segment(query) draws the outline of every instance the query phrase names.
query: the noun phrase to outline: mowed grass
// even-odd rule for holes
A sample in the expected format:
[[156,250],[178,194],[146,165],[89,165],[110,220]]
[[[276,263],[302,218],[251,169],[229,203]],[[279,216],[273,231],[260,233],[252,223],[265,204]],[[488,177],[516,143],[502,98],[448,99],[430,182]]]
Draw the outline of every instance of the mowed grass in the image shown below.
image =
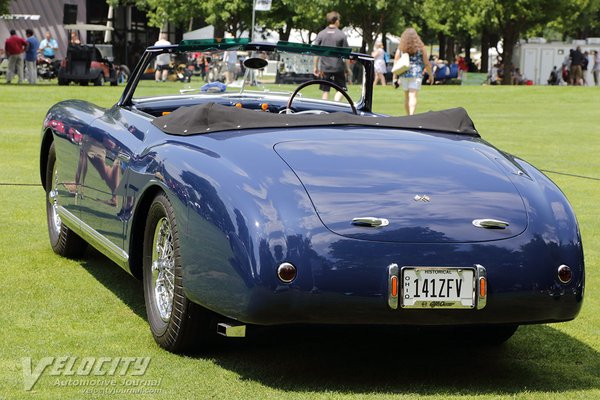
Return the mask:
[[[598,266],[600,262],[600,135],[600,88],[453,86],[424,87],[419,98],[418,112],[459,106],[467,109],[483,137],[495,146],[525,159],[545,171],[566,193],[577,213],[583,237],[587,271],[585,306],[577,319],[567,323],[522,327],[507,344],[494,349],[453,345],[431,338],[386,331],[341,331],[272,332],[263,338],[238,342],[221,350],[192,356],[177,356],[161,350],[153,341],[146,322],[141,284],[96,252],[90,250],[82,261],[73,261],[56,256],[50,249],[46,230],[44,192],[39,184],[39,151],[40,129],[46,110],[61,99],[80,98],[110,107],[119,98],[122,88],[42,85],[32,87],[0,85],[0,222],[1,311],[0,316],[0,399],[92,398],[261,399],[449,399],[581,399],[600,398],[600,299]],[[41,358],[46,357],[152,357],[145,376],[74,376],[54,375],[47,369],[31,391],[24,391],[22,358],[31,357],[33,369]],[[374,110],[394,115],[403,114],[403,93],[390,87],[376,87]],[[121,380],[127,378],[130,385],[150,384],[142,394],[103,394],[106,384],[98,383],[95,394],[85,395],[83,383],[116,378],[116,390],[131,388]],[[70,377],[75,383],[64,387]]]

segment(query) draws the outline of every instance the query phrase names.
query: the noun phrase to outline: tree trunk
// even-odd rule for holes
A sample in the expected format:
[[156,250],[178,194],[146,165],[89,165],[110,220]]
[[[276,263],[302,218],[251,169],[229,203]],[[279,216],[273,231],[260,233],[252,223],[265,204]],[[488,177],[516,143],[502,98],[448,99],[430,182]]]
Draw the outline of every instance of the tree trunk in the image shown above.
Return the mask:
[[450,63],[454,62],[455,56],[455,41],[453,37],[449,37],[447,38],[446,49],[446,56],[444,59],[448,61],[448,63]]
[[489,35],[486,29],[484,28],[481,33],[481,51],[480,68],[480,72],[487,73],[489,69],[489,65],[488,61],[489,57]]
[[438,35],[439,53],[439,58],[441,59],[445,59],[446,55],[446,38],[445,34],[440,32]]
[[472,38],[470,34],[467,34],[466,38],[465,39],[465,63],[469,66],[471,63],[471,55],[470,51],[472,44]]
[[284,27],[280,28],[278,31],[280,39],[280,40],[285,41],[289,41],[289,37],[291,33],[291,28],[293,24],[292,21],[287,21]]
[[222,21],[217,21],[214,25],[214,38],[224,38],[225,34],[225,23]]
[[507,20],[505,24],[502,32],[503,50],[502,54],[503,66],[503,85],[510,85],[512,80],[512,72],[513,68],[512,61],[514,46],[516,42],[519,32],[516,21]]

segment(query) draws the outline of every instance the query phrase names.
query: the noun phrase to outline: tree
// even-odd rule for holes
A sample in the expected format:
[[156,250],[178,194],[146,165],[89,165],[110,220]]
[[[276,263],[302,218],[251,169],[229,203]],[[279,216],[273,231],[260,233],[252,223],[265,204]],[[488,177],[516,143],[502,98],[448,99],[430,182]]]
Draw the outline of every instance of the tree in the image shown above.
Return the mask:
[[149,25],[162,28],[165,22],[180,24],[188,23],[192,18],[199,19],[215,27],[215,37],[223,37],[225,32],[230,32],[233,36],[237,36],[250,27],[251,19],[252,3],[245,0],[107,0],[109,5],[132,4],[146,12],[149,19]]
[[0,15],[7,14],[9,13],[9,5],[11,0],[0,0]]
[[415,10],[419,9],[420,0],[347,0],[341,3],[341,7],[344,11],[342,17],[342,21],[359,29],[363,37],[363,44],[361,48],[362,52],[371,51],[378,35],[385,33],[391,33],[400,34],[404,27],[409,26],[415,15]]
[[493,2],[486,0],[472,0],[473,9],[479,17],[483,28],[488,32],[499,31],[503,45],[500,55],[503,62],[503,84],[511,84],[512,60],[514,47],[521,35],[530,30],[549,23],[565,12],[570,0],[497,0]]
[[[582,39],[589,37],[600,36],[600,0],[572,0],[567,5],[565,11],[554,21],[548,24],[548,28],[562,33],[562,39],[566,40],[567,38]],[[543,34],[538,35],[543,37]]]
[[470,50],[472,38],[478,34],[481,25],[472,1],[468,0],[457,0],[449,2],[440,2],[436,0],[424,0],[422,8],[422,13],[427,24],[431,30],[438,33],[438,39],[440,58],[450,60],[454,60],[456,43],[460,44],[459,48],[464,46],[467,60],[470,60]]

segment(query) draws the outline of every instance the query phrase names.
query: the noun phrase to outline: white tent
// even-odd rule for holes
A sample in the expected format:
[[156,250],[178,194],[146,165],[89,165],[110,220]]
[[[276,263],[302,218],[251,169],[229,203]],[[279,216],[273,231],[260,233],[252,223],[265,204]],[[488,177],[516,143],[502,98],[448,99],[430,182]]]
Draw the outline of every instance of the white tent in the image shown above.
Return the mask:
[[185,40],[204,39],[212,39],[214,36],[214,27],[211,25],[204,27],[193,31],[187,32],[183,34],[183,39]]

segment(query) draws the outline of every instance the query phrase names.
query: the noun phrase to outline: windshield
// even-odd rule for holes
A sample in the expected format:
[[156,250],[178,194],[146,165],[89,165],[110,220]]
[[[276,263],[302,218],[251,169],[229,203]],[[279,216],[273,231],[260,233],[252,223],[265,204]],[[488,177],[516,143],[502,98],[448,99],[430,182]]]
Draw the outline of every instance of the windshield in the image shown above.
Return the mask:
[[[162,98],[221,96],[226,97],[242,95],[251,96],[270,95],[287,99],[299,85],[310,80],[327,78],[339,83],[346,91],[354,103],[359,103],[363,97],[362,82],[364,78],[364,66],[357,57],[350,56],[350,51],[335,57],[317,57],[316,55],[276,49],[271,45],[269,50],[224,49],[199,51],[195,50],[179,51],[157,54],[150,58],[143,68],[143,73],[133,93],[132,102],[138,104]],[[316,84],[308,86],[297,95],[297,99],[321,101],[325,97],[324,92],[328,92],[327,99],[333,101],[338,90]],[[316,65],[319,71],[322,65],[336,64],[341,65],[342,71],[335,77],[328,73],[324,76],[314,74]],[[348,102],[342,97],[340,104]]]

